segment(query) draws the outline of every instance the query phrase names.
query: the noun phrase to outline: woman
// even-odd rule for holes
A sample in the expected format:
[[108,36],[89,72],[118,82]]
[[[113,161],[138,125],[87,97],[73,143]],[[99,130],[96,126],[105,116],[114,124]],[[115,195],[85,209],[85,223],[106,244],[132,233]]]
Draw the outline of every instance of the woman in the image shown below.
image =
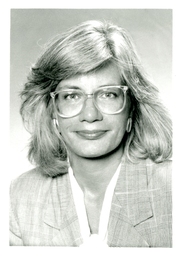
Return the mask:
[[158,97],[158,91],[147,79],[130,38],[125,30],[110,23],[95,21],[88,21],[70,30],[56,38],[48,47],[32,69],[21,95],[23,100],[21,108],[21,114],[25,124],[31,135],[31,140],[29,150],[29,158],[37,167],[21,176],[12,182],[11,189],[11,196],[10,245],[27,245],[84,246],[90,244],[101,245],[113,247],[171,247],[171,181],[170,170],[171,144],[171,122]]

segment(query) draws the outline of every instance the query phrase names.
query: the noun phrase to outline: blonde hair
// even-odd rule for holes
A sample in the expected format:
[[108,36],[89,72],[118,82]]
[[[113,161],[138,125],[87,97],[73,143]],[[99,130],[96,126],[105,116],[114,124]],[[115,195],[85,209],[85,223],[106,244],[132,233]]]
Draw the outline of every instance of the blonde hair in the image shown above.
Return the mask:
[[21,94],[22,100],[21,110],[20,111],[26,127],[31,134],[31,138],[29,150],[29,160],[42,167],[48,175],[54,176],[67,171],[67,152],[61,136],[55,128],[52,121],[53,117],[53,107],[50,92],[54,91],[61,80],[80,74],[97,70],[111,62],[115,62],[120,71],[120,78],[129,88],[129,92],[133,106],[133,124],[131,132],[126,134],[125,139],[125,152],[131,161],[142,158],[149,158],[156,162],[160,162],[170,158],[172,150],[172,142],[171,121],[159,98],[157,89],[148,79],[142,67],[134,46],[127,32],[122,28],[107,22],[93,21],[89,21],[81,24],[56,37],[47,47],[45,51],[40,57],[32,68],[24,89]]

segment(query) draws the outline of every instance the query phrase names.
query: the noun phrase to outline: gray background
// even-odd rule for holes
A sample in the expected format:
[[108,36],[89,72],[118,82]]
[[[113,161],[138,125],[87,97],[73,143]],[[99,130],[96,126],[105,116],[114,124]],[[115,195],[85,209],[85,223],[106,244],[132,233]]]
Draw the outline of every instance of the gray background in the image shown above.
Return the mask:
[[24,128],[19,114],[20,102],[18,94],[22,89],[31,65],[35,62],[42,50],[43,45],[54,36],[62,32],[68,28],[90,19],[109,20],[116,24],[121,26],[128,30],[132,37],[143,64],[152,81],[156,84],[160,91],[162,99],[171,112],[172,110],[170,96],[171,92],[172,56],[172,10],[144,9],[11,9],[11,39],[10,82],[10,152],[12,164],[12,168],[11,179],[33,167],[26,160],[27,150],[27,144],[29,136]]

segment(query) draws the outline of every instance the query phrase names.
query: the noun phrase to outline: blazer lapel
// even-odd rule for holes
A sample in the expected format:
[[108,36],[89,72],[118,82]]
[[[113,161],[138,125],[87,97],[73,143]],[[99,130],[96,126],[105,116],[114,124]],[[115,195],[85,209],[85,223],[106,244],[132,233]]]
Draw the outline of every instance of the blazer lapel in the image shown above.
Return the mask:
[[151,205],[147,188],[147,174],[145,162],[141,160],[139,164],[133,164],[124,160],[123,160],[117,184],[114,193],[111,210],[109,223],[108,234],[108,243],[110,246],[127,247],[145,247],[149,246],[147,242],[136,230],[136,226],[140,224],[153,216]]
[[50,242],[54,245],[69,246],[78,246],[83,242],[81,237],[79,224],[77,215],[73,199],[70,183],[68,174],[65,174],[53,179],[52,184],[47,203],[47,205],[44,216],[44,223],[55,229],[56,229],[54,239]]
[[[109,220],[108,233],[108,245],[112,247],[149,247],[149,245],[145,239],[138,232],[135,227],[153,216],[151,205],[147,188],[147,174],[145,161],[140,161],[140,163],[135,165],[123,159],[119,176],[114,193]],[[52,228],[54,233],[53,238],[50,242],[50,245],[69,246],[79,246],[83,241],[81,236],[78,218],[74,203],[68,174],[64,174],[52,180],[51,188],[49,193],[46,207],[44,215],[44,223]]]

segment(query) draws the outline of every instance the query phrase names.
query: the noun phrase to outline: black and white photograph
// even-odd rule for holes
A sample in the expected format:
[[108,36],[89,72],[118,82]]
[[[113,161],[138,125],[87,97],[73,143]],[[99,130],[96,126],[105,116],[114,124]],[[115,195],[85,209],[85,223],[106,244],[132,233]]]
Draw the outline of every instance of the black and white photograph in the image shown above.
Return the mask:
[[171,96],[172,92],[172,32],[173,13],[172,9],[67,9],[19,9],[10,9],[10,162],[9,183],[10,190],[9,245],[19,247],[25,246],[38,247],[77,247],[89,249],[93,248],[106,249],[110,247],[119,248],[173,248],[172,215],[172,118],[173,108]]

